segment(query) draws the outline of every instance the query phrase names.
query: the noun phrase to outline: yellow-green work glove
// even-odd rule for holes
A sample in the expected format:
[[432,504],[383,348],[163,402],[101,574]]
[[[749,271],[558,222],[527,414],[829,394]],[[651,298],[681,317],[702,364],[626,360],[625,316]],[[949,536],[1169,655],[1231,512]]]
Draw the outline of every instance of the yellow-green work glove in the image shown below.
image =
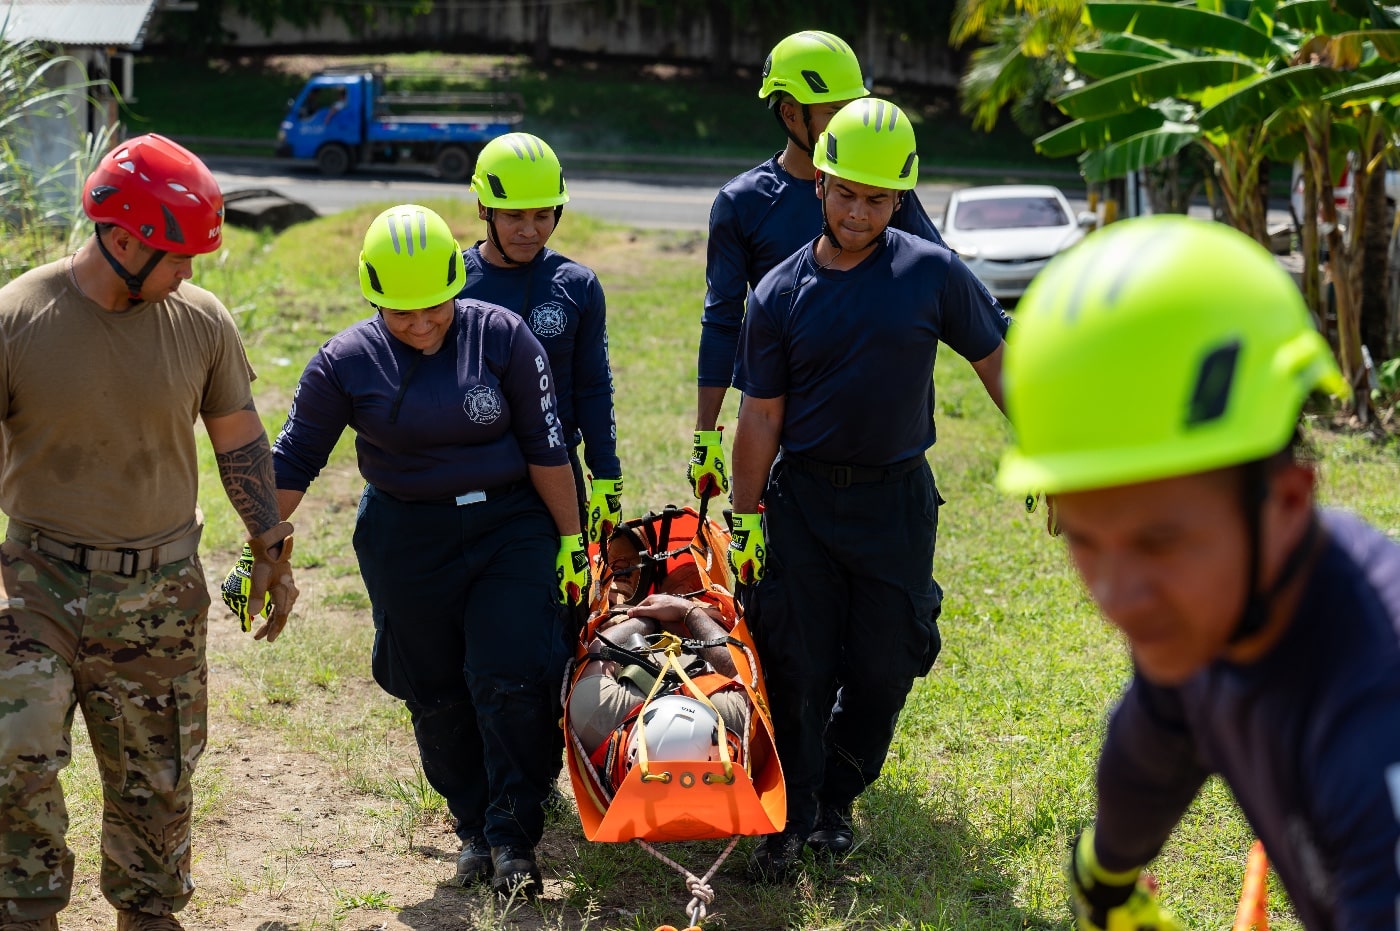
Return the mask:
[[[223,601],[240,621],[241,629],[245,632],[251,631],[251,618],[248,611],[248,604],[251,585],[251,573],[253,565],[253,554],[250,546],[245,544],[238,560],[227,575],[221,586],[221,596]],[[271,601],[265,601],[262,613],[265,618],[271,615],[272,607]]]
[[694,446],[689,462],[688,478],[696,499],[701,500],[718,495],[727,495],[729,491],[729,481],[721,446],[722,429],[706,431],[695,431],[694,436]]
[[1039,500],[1043,497],[1046,507],[1046,532],[1053,537],[1061,534],[1054,495],[1041,495],[1030,493],[1025,496],[1025,508],[1028,513],[1035,513]]
[[1115,873],[1107,870],[1098,862],[1093,847],[1093,828],[1081,833],[1073,845],[1066,866],[1071,894],[1071,906],[1075,914],[1077,931],[1183,931],[1182,926],[1158,901],[1155,880],[1142,873],[1141,867]]
[[733,529],[728,552],[729,561],[737,581],[746,584],[752,584],[763,578],[766,555],[766,547],[760,514],[733,514]]
[[621,524],[621,496],[623,488],[623,479],[619,477],[614,479],[601,479],[595,478],[590,481],[591,492],[588,504],[588,515],[589,519],[588,536],[590,542],[606,544],[608,537]]
[[561,536],[561,544],[556,563],[556,577],[560,588],[561,603],[571,607],[583,604],[587,594],[590,581],[589,565],[584,534]]

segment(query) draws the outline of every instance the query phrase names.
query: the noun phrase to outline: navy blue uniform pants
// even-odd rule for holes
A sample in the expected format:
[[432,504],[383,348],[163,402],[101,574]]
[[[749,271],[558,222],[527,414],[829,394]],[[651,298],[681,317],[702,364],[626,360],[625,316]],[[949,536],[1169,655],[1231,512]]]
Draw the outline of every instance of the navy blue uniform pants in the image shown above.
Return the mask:
[[407,702],[426,778],[446,800],[461,838],[482,834],[492,846],[535,846],[544,830],[542,804],[558,764],[558,690],[568,652],[554,571],[559,542],[554,522],[534,488],[527,486],[498,498],[464,506],[402,502],[369,486],[362,496],[353,543],[373,609],[375,636],[372,667],[375,679],[386,692]]
[[778,460],[764,494],[767,551],[764,577],[754,592],[754,631],[768,687],[777,748],[786,779],[789,830],[807,834],[814,824],[819,806],[846,807],[878,777],[894,734],[898,716],[915,679],[929,671],[941,644],[937,623],[943,593],[932,576],[939,498],[927,463],[887,480],[837,487],[826,477],[795,468]]

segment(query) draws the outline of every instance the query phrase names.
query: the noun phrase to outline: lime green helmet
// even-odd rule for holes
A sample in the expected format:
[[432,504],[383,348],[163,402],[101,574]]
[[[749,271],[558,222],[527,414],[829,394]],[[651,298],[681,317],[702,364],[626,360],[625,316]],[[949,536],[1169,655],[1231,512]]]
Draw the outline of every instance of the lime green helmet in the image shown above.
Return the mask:
[[471,186],[481,203],[489,208],[512,209],[529,209],[547,207],[560,207],[568,202],[569,198],[560,163],[552,148],[537,136],[522,132],[514,132],[496,138],[487,143],[478,156]]
[[910,190],[916,185],[918,160],[914,130],[907,116],[893,103],[879,98],[869,97],[848,104],[835,114],[817,140],[812,162],[819,171],[850,181],[896,190]]
[[431,209],[415,204],[404,204],[386,210],[374,219],[366,233],[359,261],[359,277],[362,294],[371,303],[379,307],[396,310],[419,310],[435,307],[456,296],[465,284],[466,273],[462,251],[446,222]]
[[1006,409],[1017,439],[1000,463],[999,484],[1006,491],[1059,493],[1116,486],[1203,472],[1263,459],[1287,447],[1305,398],[1320,389],[1339,396],[1350,393],[1327,344],[1314,327],[1299,289],[1264,248],[1243,233],[1215,222],[1166,215],[1114,223],[1053,260],[1033,282],[1020,303],[1004,356],[1003,381]]
[[827,32],[809,30],[787,36],[772,49],[764,64],[761,87],[758,96],[768,100],[771,107],[778,101],[777,92],[785,92],[803,104],[825,103],[847,101],[866,96],[869,92],[864,85],[859,61],[850,46],[838,36]]

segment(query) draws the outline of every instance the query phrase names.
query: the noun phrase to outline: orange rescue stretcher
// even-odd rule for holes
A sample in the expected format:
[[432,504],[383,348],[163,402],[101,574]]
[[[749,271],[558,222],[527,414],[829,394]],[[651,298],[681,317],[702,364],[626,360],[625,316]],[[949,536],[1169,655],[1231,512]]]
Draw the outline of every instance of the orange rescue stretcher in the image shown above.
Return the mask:
[[[580,634],[572,667],[565,679],[565,723],[568,768],[584,834],[590,841],[613,842],[635,841],[684,875],[692,896],[689,911],[692,925],[700,925],[714,893],[708,883],[740,837],[780,832],[786,820],[786,798],[781,767],[776,752],[766,690],[753,639],[735,597],[726,555],[730,536],[723,526],[692,508],[668,507],[624,523],[612,534],[606,552],[594,553],[589,619]],[[643,740],[641,757],[629,769],[618,762],[616,746],[608,756],[584,747],[569,725],[568,702],[586,664],[586,648],[606,620],[653,593],[686,595],[719,609],[721,626],[728,628],[727,646],[738,673],[732,678],[711,673],[689,677],[675,658],[680,641],[666,633],[656,639],[654,658],[663,671],[650,695],[627,719],[639,718],[662,686],[709,704],[706,696],[721,688],[742,687],[752,711],[747,721],[731,723],[720,761],[648,761]],[[650,846],[652,842],[731,838],[729,846],[704,876],[699,878]]]

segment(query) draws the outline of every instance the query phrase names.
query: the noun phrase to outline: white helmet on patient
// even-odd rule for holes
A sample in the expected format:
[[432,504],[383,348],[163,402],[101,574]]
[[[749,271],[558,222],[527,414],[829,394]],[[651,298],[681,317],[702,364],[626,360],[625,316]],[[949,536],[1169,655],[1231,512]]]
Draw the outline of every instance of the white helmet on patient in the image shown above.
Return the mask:
[[718,718],[712,708],[688,696],[673,693],[656,699],[647,706],[639,726],[633,726],[627,748],[626,761],[629,769],[637,763],[639,736],[645,732],[648,761],[720,761],[717,732]]

